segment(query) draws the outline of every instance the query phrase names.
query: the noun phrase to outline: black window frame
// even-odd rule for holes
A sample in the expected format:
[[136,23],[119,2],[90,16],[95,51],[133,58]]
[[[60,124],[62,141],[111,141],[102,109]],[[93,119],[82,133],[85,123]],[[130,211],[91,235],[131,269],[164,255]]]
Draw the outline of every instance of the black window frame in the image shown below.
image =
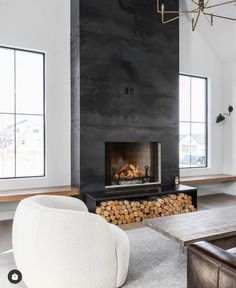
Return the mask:
[[[34,50],[19,48],[12,47],[0,45],[0,48],[13,50],[14,52],[14,113],[1,113],[0,111],[0,115],[6,114],[13,115],[14,115],[14,143],[15,147],[14,152],[14,177],[0,177],[0,182],[1,180],[22,179],[27,179],[42,178],[46,176],[46,110],[45,106],[46,98],[46,75],[46,53],[44,52]],[[43,118],[43,153],[43,175],[25,176],[16,176],[16,122],[16,116],[19,115],[24,115],[31,116],[36,115],[38,116],[40,114],[20,113],[16,113],[16,51],[19,51],[32,53],[39,54],[43,56],[43,114],[41,115]]]
[[[191,153],[189,154],[190,156],[190,166],[186,167],[180,167],[180,160],[179,163],[179,169],[201,169],[208,168],[208,130],[209,132],[208,125],[208,78],[203,76],[198,76],[190,74],[180,73],[179,74],[179,78],[180,80],[180,76],[190,77],[190,108],[189,106],[190,112],[190,121],[180,121],[179,119],[179,124],[182,123],[190,123],[190,135],[192,135],[191,132],[191,124],[194,123],[204,123],[205,125],[205,150],[206,152],[205,157],[206,157],[204,166],[200,166],[196,167],[197,166],[191,167]],[[205,101],[205,122],[193,121],[191,121],[191,94],[192,96],[191,89],[191,79],[193,78],[204,79],[205,81],[205,96],[206,94]],[[190,150],[191,148],[191,141],[190,143]]]

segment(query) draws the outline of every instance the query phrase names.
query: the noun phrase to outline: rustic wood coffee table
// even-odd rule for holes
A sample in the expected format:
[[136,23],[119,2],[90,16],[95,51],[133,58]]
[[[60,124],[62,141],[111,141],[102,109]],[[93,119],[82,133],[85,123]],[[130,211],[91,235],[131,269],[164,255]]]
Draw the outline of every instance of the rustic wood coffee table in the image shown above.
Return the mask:
[[143,221],[144,225],[145,225],[160,233],[173,240],[179,243],[182,251],[184,251],[184,247],[198,241],[207,241],[215,243],[215,244],[222,247],[222,243],[229,241],[225,248],[236,246],[236,206],[231,206],[226,208],[221,208],[206,210],[189,213],[163,217],[159,218],[155,218]]

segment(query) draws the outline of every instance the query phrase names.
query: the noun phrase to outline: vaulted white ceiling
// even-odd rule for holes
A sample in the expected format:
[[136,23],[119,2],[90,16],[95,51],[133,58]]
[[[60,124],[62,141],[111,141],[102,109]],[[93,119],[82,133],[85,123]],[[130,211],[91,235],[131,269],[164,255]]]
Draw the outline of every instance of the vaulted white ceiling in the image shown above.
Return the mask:
[[[224,63],[229,62],[236,60],[236,21],[231,21],[222,19],[214,18],[214,23],[212,27],[204,16],[205,15],[200,15],[199,21],[196,27],[202,38],[207,44],[216,54],[220,60]],[[236,3],[232,3],[209,10],[210,13],[212,13],[224,16],[236,18]],[[195,8],[197,7],[192,0],[180,0],[180,9],[184,10],[189,9]],[[220,3],[224,2],[228,2],[230,0],[210,0],[208,5]],[[189,21],[189,25],[191,26],[191,15],[187,16]]]

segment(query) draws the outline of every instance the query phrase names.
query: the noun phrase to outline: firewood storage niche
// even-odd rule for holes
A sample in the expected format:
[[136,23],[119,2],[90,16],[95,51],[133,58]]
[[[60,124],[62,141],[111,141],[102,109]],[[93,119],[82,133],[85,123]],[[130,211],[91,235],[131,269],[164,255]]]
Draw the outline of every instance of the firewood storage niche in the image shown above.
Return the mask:
[[161,184],[161,143],[157,142],[105,142],[105,188],[126,187],[132,186],[143,185]]

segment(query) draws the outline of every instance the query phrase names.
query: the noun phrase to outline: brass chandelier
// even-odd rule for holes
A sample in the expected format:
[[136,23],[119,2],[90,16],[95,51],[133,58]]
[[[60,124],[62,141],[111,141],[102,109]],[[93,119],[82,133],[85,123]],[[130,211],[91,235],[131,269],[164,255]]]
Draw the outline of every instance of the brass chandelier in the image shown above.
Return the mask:
[[[180,10],[173,11],[175,10],[165,10],[164,4],[160,5],[160,0],[157,0],[157,12],[161,15],[162,23],[165,24],[173,21],[180,18],[182,16],[186,14],[191,14],[192,18],[192,31],[194,31],[198,22],[200,14],[203,14],[210,24],[211,25],[213,25],[214,18],[219,18],[234,21],[236,21],[236,19],[234,18],[224,16],[215,14],[211,12],[211,9],[217,7],[222,6],[227,4],[236,3],[236,0],[232,0],[216,4],[211,4],[211,0],[189,0],[197,7],[190,10],[183,11],[179,9]],[[174,15],[172,18],[165,19],[165,14]],[[175,14],[179,14],[176,17]]]

